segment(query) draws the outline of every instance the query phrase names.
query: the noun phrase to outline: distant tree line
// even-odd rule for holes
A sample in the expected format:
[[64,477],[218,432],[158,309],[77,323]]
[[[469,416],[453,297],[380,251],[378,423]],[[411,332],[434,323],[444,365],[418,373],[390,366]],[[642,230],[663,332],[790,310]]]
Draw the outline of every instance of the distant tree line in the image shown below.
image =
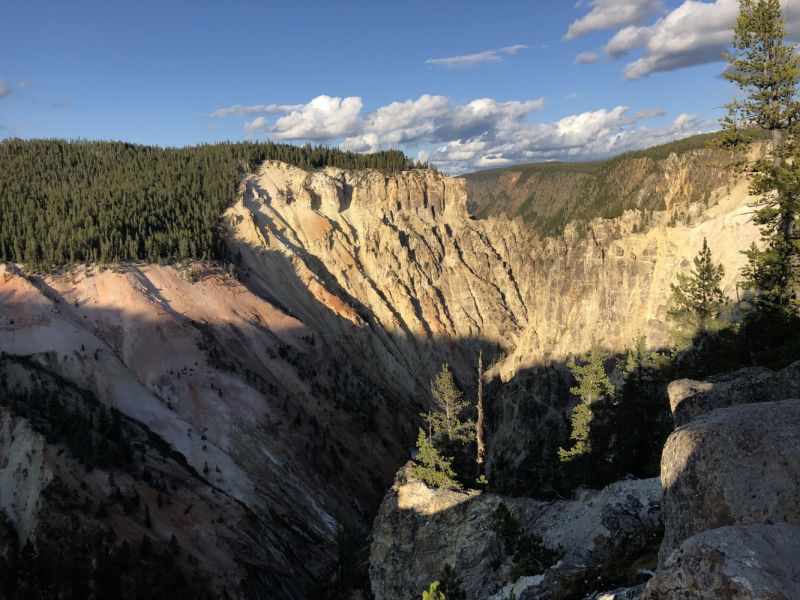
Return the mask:
[[277,160],[308,170],[330,166],[350,170],[376,169],[386,174],[430,166],[410,159],[396,149],[364,155],[321,146],[247,142],[204,145],[182,148],[164,148],[119,142],[9,139],[0,142],[0,261],[21,264],[32,270],[47,271],[75,263],[110,263],[128,261],[160,262],[191,259],[208,261],[224,258],[225,252],[218,229],[219,216],[234,199],[243,172],[267,160]]

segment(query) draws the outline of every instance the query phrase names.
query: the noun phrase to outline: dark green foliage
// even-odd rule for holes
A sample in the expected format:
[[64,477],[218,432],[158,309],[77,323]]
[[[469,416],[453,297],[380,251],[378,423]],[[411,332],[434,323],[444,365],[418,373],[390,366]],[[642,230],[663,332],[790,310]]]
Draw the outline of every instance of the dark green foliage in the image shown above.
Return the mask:
[[462,485],[456,480],[456,475],[451,466],[452,458],[443,455],[433,444],[424,430],[420,428],[417,443],[419,454],[415,459],[419,464],[410,469],[411,475],[419,479],[431,487],[461,489]]
[[514,582],[521,577],[538,575],[557,562],[562,554],[561,548],[554,550],[544,546],[542,538],[532,533],[523,533],[519,527],[517,521],[502,501],[492,513],[493,526],[502,544],[504,553],[513,558],[514,564],[509,575]]
[[685,348],[691,338],[699,332],[708,346],[712,333],[717,332],[727,324],[718,318],[728,302],[719,286],[725,273],[722,265],[714,265],[710,250],[704,237],[702,250],[694,260],[694,266],[688,275],[683,273],[677,273],[678,284],[671,284],[675,306],[667,312],[667,318],[676,323],[676,329],[671,333],[681,349]]
[[466,591],[463,587],[458,571],[446,562],[439,573],[439,580],[431,584],[429,590],[423,592],[423,600],[466,600]]
[[329,165],[346,169],[377,169],[386,173],[417,168],[416,163],[397,150],[364,155],[330,148],[266,143],[224,143],[183,148],[161,148],[117,142],[6,139],[0,143],[0,258],[5,262],[25,264],[29,269],[49,272],[53,267],[79,263],[108,263],[130,261],[211,260],[225,257],[218,226],[219,217],[235,196],[242,172],[270,158],[311,170]]

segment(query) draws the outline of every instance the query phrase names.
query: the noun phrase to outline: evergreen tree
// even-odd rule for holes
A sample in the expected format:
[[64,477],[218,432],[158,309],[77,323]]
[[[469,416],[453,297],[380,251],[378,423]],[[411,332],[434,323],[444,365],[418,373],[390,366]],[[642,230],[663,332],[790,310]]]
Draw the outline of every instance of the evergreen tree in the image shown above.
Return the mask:
[[584,404],[590,404],[606,396],[614,395],[614,388],[605,371],[604,362],[609,355],[602,347],[602,340],[598,340],[581,359],[586,365],[570,364],[569,367],[578,384],[578,385],[569,389],[571,393],[580,397]]
[[592,423],[594,419],[593,405],[605,397],[614,395],[614,387],[605,371],[604,362],[609,355],[602,347],[602,340],[598,340],[581,359],[584,365],[573,364],[568,365],[579,385],[569,389],[571,393],[580,397],[582,402],[573,409],[570,439],[573,445],[569,448],[559,448],[558,452],[559,458],[568,477],[577,475],[584,484],[588,482],[596,454],[592,446]]
[[439,581],[435,581],[430,586],[429,590],[423,592],[423,600],[446,600],[445,596],[441,590],[441,585]]
[[[729,110],[728,117],[720,121],[727,133],[740,135],[742,130],[741,124],[769,131],[772,137],[774,167],[780,166],[784,140],[784,133],[796,124],[800,109],[797,102],[797,84],[800,73],[794,44],[787,45],[782,42],[787,34],[779,0],[740,0],[740,14],[733,29],[735,54],[722,54],[732,68],[722,74],[748,95],[744,101],[735,100],[726,106]],[[728,143],[740,143],[742,138],[728,138]]]
[[144,524],[147,529],[152,528],[152,524],[149,507],[146,503],[145,505],[144,518]]
[[423,591],[423,600],[466,600],[466,592],[457,571],[446,562],[439,573],[439,581],[432,583],[428,591]]
[[672,336],[678,344],[679,348],[684,348],[690,344],[692,339],[698,332],[702,334],[708,346],[711,333],[719,331],[725,324],[718,318],[726,303],[726,299],[720,287],[724,274],[723,265],[714,265],[710,249],[704,237],[702,250],[694,259],[694,265],[689,274],[677,273],[677,284],[671,284],[675,306],[667,312],[667,318],[676,323],[676,328],[671,331]]
[[435,431],[443,436],[446,443],[452,442],[469,443],[475,439],[475,424],[471,421],[462,422],[459,418],[460,414],[469,406],[469,402],[461,400],[462,392],[456,388],[452,374],[447,365],[443,364],[441,370],[431,384],[431,390],[440,412],[433,412],[422,415],[429,423],[431,437]]
[[727,106],[730,113],[720,121],[726,133],[721,144],[733,148],[752,140],[743,130],[755,128],[770,131],[772,140],[772,160],[759,161],[749,167],[744,159],[733,163],[737,168],[748,170],[752,177],[750,193],[759,197],[755,204],[754,222],[761,226],[763,249],[754,246],[744,251],[749,260],[743,271],[746,287],[755,294],[755,306],[758,310],[793,315],[797,313],[797,294],[800,265],[800,241],[796,232],[796,224],[800,210],[800,149],[795,131],[800,120],[800,103],[797,98],[797,89],[800,78],[800,60],[795,53],[796,44],[783,44],[787,33],[779,0],[740,0],[740,14],[734,29],[734,54],[724,56],[733,68],[724,75],[748,95],[744,101],[735,100]]
[[451,466],[453,459],[445,457],[437,450],[424,430],[420,428],[417,443],[419,453],[415,460],[420,464],[411,468],[411,475],[423,481],[432,487],[462,489],[462,485],[455,480],[456,475]]

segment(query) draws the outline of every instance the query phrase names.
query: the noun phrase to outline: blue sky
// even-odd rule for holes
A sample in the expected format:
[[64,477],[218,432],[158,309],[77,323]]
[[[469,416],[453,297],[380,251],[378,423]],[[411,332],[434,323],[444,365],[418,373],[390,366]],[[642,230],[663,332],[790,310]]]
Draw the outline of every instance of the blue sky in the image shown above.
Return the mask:
[[489,167],[542,160],[589,160],[711,129],[733,92],[721,75],[720,55],[731,39],[727,28],[735,19],[738,1],[617,0],[472,2],[468,1],[340,2],[43,2],[29,0],[4,4],[0,50],[0,136],[108,139],[172,146],[251,138],[299,142],[313,140],[364,152],[392,146],[433,162],[453,174]]

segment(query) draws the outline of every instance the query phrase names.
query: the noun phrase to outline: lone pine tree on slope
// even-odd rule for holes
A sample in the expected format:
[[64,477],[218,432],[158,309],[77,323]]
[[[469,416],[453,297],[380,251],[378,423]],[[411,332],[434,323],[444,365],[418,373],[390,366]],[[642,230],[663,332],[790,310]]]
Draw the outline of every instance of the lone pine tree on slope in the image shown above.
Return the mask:
[[456,481],[456,475],[452,467],[453,458],[443,455],[440,449],[469,443],[475,440],[475,424],[471,421],[460,421],[460,415],[469,403],[461,399],[463,393],[456,388],[452,373],[446,363],[431,384],[431,391],[439,411],[421,414],[428,423],[429,430],[426,436],[424,429],[420,429],[418,441],[419,454],[416,459],[419,464],[411,469],[411,474],[432,486],[461,489],[461,484]]
[[586,365],[573,364],[568,366],[579,384],[570,389],[571,393],[579,396],[583,402],[573,410],[571,434],[570,438],[575,444],[570,448],[559,448],[558,453],[561,462],[578,473],[584,482],[588,477],[590,467],[589,462],[592,450],[590,436],[592,423],[594,415],[591,405],[605,397],[613,395],[615,389],[605,371],[604,362],[609,355],[602,347],[602,340],[598,340],[581,359]]
[[720,287],[724,274],[723,265],[714,265],[710,249],[704,237],[702,249],[693,261],[694,265],[689,274],[677,273],[677,284],[671,284],[675,306],[667,312],[667,317],[678,325],[670,332],[679,347],[687,347],[697,333],[701,333],[708,346],[711,333],[718,331],[724,324],[718,318],[726,303],[726,299]]

